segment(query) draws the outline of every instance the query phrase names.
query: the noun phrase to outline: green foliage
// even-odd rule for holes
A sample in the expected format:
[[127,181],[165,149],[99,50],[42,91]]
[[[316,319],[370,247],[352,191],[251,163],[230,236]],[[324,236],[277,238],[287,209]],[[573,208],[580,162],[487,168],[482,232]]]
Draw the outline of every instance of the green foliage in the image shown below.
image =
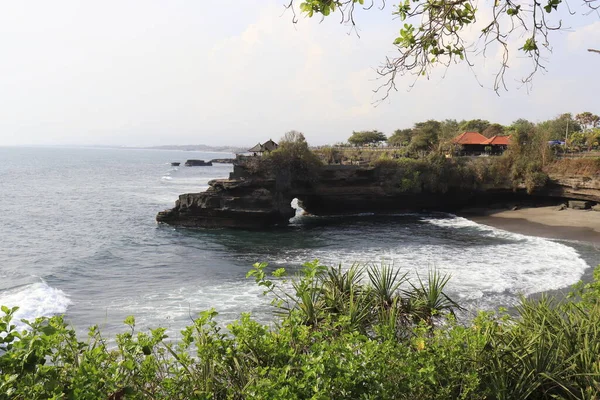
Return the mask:
[[485,120],[477,119],[473,119],[475,120],[463,121],[460,122],[460,132],[474,132],[483,133],[491,125],[489,121]]
[[442,141],[442,140],[447,141],[452,139],[457,136],[460,132],[460,127],[459,122],[453,119],[447,119],[440,122],[441,126],[440,129],[439,140]]
[[577,284],[569,299],[561,302],[545,297],[535,300],[523,299],[513,314],[481,312],[469,322],[459,324],[452,315],[457,305],[443,293],[448,277],[431,272],[426,283],[419,279],[416,285],[405,284],[406,275],[389,266],[360,266],[328,268],[315,261],[306,264],[300,274],[290,279],[283,279],[284,271],[280,269],[268,275],[266,263],[256,264],[249,274],[264,287],[282,316],[274,326],[261,325],[246,313],[223,329],[215,320],[217,312],[207,310],[183,330],[178,341],[168,340],[163,327],[137,333],[134,317],[127,317],[125,332],[117,335],[116,344],[109,346],[96,327],[91,327],[87,340],[81,341],[60,316],[27,322],[28,330],[18,331],[12,321],[16,308],[3,307],[0,319],[0,399],[34,400],[45,399],[423,399],[595,399],[600,394],[600,266],[595,270],[593,282]]
[[428,121],[416,123],[413,130],[413,134],[410,145],[411,149],[418,151],[431,151],[438,142],[442,127],[442,125],[439,121],[433,120],[428,120]]
[[342,161],[343,155],[341,151],[334,147],[328,146],[319,149],[314,152],[324,163],[329,165],[334,164],[340,164]]
[[535,129],[535,124],[527,120],[523,119],[515,120],[509,128],[509,131],[514,139],[513,141],[515,144],[522,145],[526,144],[528,141],[528,137],[534,133]]
[[403,129],[396,130],[393,135],[388,138],[388,144],[391,146],[410,146],[410,151],[416,151],[431,150],[440,140],[448,140],[458,135],[460,129],[459,124],[456,120],[449,119],[442,121],[430,120],[416,123],[413,128]]
[[317,174],[318,170],[322,163],[318,156],[311,151],[302,133],[295,131],[290,131],[280,140],[278,148],[270,153],[266,153],[263,157],[257,158],[259,164],[256,169],[259,174],[273,175],[284,174],[290,179],[299,179],[310,180]]
[[495,123],[493,123],[488,126],[482,131],[480,132],[486,137],[490,138],[494,136],[500,136],[504,135],[505,131],[505,127],[502,125]]
[[580,123],[574,119],[570,113],[565,113],[560,115],[553,119],[541,122],[537,124],[538,129],[540,129],[549,132],[549,140],[559,140],[564,141],[566,136],[575,132],[578,132],[582,130]]
[[441,154],[431,153],[424,159],[400,158],[395,159],[381,158],[373,163],[382,177],[381,181],[385,182],[388,191],[394,191],[416,193],[424,192],[435,193],[445,193],[449,190],[474,190],[491,184],[497,187],[507,187],[518,186],[524,182],[524,175],[512,176],[506,172],[511,170],[512,159],[507,156],[480,158],[447,158]]
[[566,142],[571,149],[580,151],[584,149],[590,151],[596,148],[600,148],[600,128],[589,128],[582,132],[576,132],[570,135],[569,140]]
[[354,131],[348,140],[350,144],[357,146],[376,145],[387,140],[385,134],[376,130],[370,131]]
[[[537,71],[545,69],[545,56],[550,53],[552,36],[565,22],[562,17],[571,17],[576,14],[587,15],[598,9],[598,0],[587,0],[578,5],[583,8],[578,10],[573,5],[561,0],[547,0],[534,2],[518,0],[499,0],[483,4],[469,0],[453,1],[429,0],[402,0],[390,6],[392,14],[398,22],[397,32],[392,42],[398,52],[393,56],[387,56],[377,72],[386,79],[381,88],[385,100],[395,88],[396,78],[409,73],[419,76],[427,76],[435,66],[448,68],[453,65],[464,61],[470,66],[477,64],[477,60],[494,51],[500,51],[501,57],[495,62],[496,74],[494,81],[494,90],[507,89],[505,75],[515,52],[531,58],[531,68],[522,78],[523,83],[530,83]],[[389,9],[390,3],[383,0],[374,0],[370,2],[362,0],[286,0],[285,6],[293,11],[294,21],[298,21],[296,11],[298,5],[301,13],[309,17],[318,16],[323,18],[337,12],[342,23],[356,27],[360,11]],[[472,35],[473,29],[479,30],[480,35]],[[476,22],[483,22],[482,26],[477,27]]]
[[410,143],[413,134],[413,130],[409,128],[410,129],[399,129],[394,132],[387,140],[389,146],[406,146]]

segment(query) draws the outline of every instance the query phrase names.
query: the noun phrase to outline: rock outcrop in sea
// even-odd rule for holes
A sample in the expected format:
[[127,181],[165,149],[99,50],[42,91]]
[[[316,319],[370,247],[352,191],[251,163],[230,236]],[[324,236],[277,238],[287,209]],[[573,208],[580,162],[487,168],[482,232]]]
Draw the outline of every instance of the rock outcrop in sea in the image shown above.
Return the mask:
[[185,162],[185,166],[189,167],[196,166],[212,166],[212,162],[207,162],[203,160],[199,160],[191,159]]

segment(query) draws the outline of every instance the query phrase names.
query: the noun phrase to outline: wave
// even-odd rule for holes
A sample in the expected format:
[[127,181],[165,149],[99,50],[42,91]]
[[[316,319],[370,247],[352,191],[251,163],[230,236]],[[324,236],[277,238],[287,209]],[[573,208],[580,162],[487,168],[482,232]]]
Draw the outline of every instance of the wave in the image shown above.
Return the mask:
[[72,303],[68,296],[61,290],[49,286],[46,282],[42,281],[17,288],[8,290],[0,293],[0,304],[9,307],[19,306],[19,310],[14,315],[14,322],[19,328],[24,326],[20,320],[24,319],[32,321],[39,317],[48,317],[66,312],[68,307]]
[[135,315],[137,323],[141,326],[154,327],[158,326],[173,327],[172,324],[180,327],[190,323],[190,321],[198,316],[199,312],[214,308],[219,314],[221,320],[231,321],[238,318],[241,312],[250,312],[262,322],[268,322],[272,311],[269,305],[269,298],[263,296],[264,289],[249,280],[240,282],[234,281],[223,283],[206,283],[203,287],[193,286],[186,286],[161,292],[148,293],[140,296],[125,298],[115,298],[108,307],[108,313],[114,315]]
[[406,240],[393,244],[374,241],[355,249],[341,248],[299,249],[277,255],[276,264],[300,264],[311,259],[318,259],[324,264],[349,266],[356,262],[365,264],[374,262],[391,264],[409,273],[409,277],[424,276],[431,268],[452,276],[447,289],[453,296],[464,301],[477,303],[484,308],[514,304],[520,296],[565,288],[577,282],[589,267],[574,248],[552,240],[509,232],[473,222],[467,219],[449,214],[419,216],[422,231],[411,230],[411,235],[419,235],[419,240]]

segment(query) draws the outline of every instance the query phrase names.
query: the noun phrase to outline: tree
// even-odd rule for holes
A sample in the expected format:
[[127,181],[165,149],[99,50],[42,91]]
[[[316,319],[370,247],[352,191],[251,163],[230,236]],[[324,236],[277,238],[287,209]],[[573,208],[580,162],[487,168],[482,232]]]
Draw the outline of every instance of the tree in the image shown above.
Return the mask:
[[581,132],[576,132],[569,136],[567,143],[568,146],[577,148],[582,147],[586,145],[586,137],[585,133]]
[[504,134],[505,128],[504,126],[496,123],[492,123],[480,133],[489,138],[490,138],[494,136],[500,136]]
[[474,120],[464,121],[464,120],[460,122],[460,130],[464,132],[476,132],[481,133],[490,126],[490,122],[486,120],[476,119]]
[[318,157],[311,151],[303,134],[300,132],[293,130],[288,132],[280,139],[278,148],[264,156],[261,160],[271,172],[289,171],[293,175],[306,179],[310,179],[318,167],[322,164]]
[[585,133],[585,143],[588,149],[588,151],[590,151],[594,148],[598,148],[600,141],[600,128],[594,128]]
[[279,147],[287,151],[292,155],[298,154],[299,155],[303,154],[305,151],[309,149],[308,144],[303,134],[298,131],[293,130],[286,132],[279,142]]
[[575,118],[582,126],[584,131],[586,131],[592,129],[596,127],[600,124],[600,118],[599,116],[586,111],[576,115]]
[[515,139],[515,143],[522,145],[526,144],[529,140],[529,137],[533,135],[535,131],[535,124],[527,120],[523,119],[518,119],[512,123],[512,124],[509,128],[509,130]]
[[454,119],[447,119],[442,121],[440,127],[439,140],[449,140],[457,136],[460,132],[460,127],[458,122]]
[[565,113],[560,115],[553,119],[541,122],[537,124],[538,129],[543,130],[548,132],[550,140],[565,140],[565,138],[568,134],[581,131],[581,126],[578,121],[573,118],[571,113]]
[[385,134],[376,130],[370,131],[363,131],[353,132],[352,136],[348,140],[349,143],[356,146],[362,146],[372,144],[376,144],[387,141]]
[[[478,56],[485,57],[486,53],[499,51],[501,56],[493,86],[496,91],[507,88],[504,76],[509,64],[509,55],[517,52],[531,58],[531,68],[521,80],[529,84],[537,71],[545,69],[544,62],[545,56],[551,51],[550,40],[553,32],[563,28],[563,19],[570,18],[579,11],[585,15],[600,8],[600,0],[583,0],[580,11],[574,8],[575,4],[560,0],[529,1],[525,0],[497,0],[493,2],[478,3],[474,0],[407,0],[391,7],[393,16],[399,19],[402,25],[393,43],[397,50],[396,56],[386,58],[378,71],[384,82],[381,88],[385,99],[394,90],[396,77],[408,73],[417,76],[428,76],[434,66],[447,66],[464,62],[473,67]],[[310,17],[317,15],[324,17],[338,13],[342,22],[356,28],[356,9],[385,9],[388,2],[384,0],[291,0],[285,0],[285,6],[293,11],[293,22],[297,20],[294,7],[299,6],[300,12]],[[472,28],[477,19],[485,21],[478,37],[472,35]]]
[[420,151],[427,150],[431,150],[438,142],[442,124],[438,121],[434,120],[427,120],[429,121],[416,123],[413,130],[414,133],[412,137],[410,145],[411,149]]
[[398,129],[389,137],[387,141],[389,146],[407,146],[410,142],[412,138],[413,133],[413,129],[407,128],[409,129]]

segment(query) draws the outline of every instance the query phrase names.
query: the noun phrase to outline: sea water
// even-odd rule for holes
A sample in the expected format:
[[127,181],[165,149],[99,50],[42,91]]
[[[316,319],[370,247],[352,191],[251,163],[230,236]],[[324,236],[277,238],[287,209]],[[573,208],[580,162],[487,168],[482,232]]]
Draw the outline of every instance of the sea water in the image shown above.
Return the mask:
[[[172,207],[179,194],[206,190],[210,179],[227,177],[233,166],[218,163],[210,167],[183,167],[186,159],[228,158],[232,154],[132,149],[86,148],[15,148],[0,148],[0,304],[20,307],[17,317],[29,319],[63,313],[80,332],[97,323],[107,335],[123,331],[122,322],[127,315],[134,315],[140,328],[163,326],[176,333],[203,310],[215,308],[224,322],[234,320],[242,312],[251,312],[264,322],[273,319],[268,301],[252,280],[244,278],[253,263],[262,261],[294,271],[304,262],[318,258],[324,264],[349,266],[353,263],[386,263],[407,272],[410,278],[425,277],[432,268],[452,276],[447,288],[450,295],[465,307],[489,309],[515,304],[519,296],[560,289],[575,283],[600,260],[600,251],[588,244],[552,240],[510,233],[448,214],[365,214],[323,217],[297,216],[291,220],[290,226],[258,232],[231,230],[201,230],[179,229],[155,223],[156,212]],[[180,167],[171,167],[173,161],[182,163]]]

